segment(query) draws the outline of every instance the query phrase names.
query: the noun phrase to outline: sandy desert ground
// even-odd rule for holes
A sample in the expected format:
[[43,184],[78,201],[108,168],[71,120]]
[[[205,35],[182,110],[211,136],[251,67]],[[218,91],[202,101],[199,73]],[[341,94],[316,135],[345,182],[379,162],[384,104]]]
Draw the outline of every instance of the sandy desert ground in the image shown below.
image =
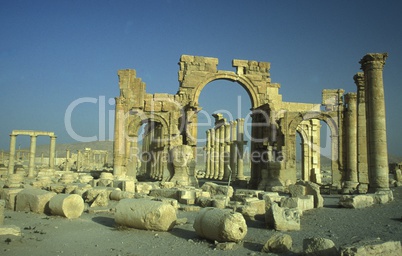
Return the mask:
[[[0,255],[134,255],[260,255],[262,247],[269,237],[278,231],[266,229],[264,221],[248,221],[248,231],[244,240],[233,250],[227,251],[217,250],[213,241],[208,241],[197,236],[192,226],[197,212],[178,211],[177,218],[187,218],[187,223],[175,226],[171,232],[159,232],[116,227],[113,212],[94,213],[84,212],[80,218],[70,220],[62,217],[26,212],[17,212],[5,210],[5,224],[13,224],[21,228],[22,237],[11,237],[2,236],[0,242]],[[321,237],[331,239],[338,247],[367,238],[380,238],[385,241],[391,240],[402,241],[402,187],[393,188],[395,200],[385,205],[376,205],[363,209],[347,209],[337,207],[339,195],[324,195],[325,207],[308,211],[301,217],[301,231],[284,232],[292,237],[294,254],[302,252],[303,239],[310,237]],[[113,203],[109,206],[113,208]]]

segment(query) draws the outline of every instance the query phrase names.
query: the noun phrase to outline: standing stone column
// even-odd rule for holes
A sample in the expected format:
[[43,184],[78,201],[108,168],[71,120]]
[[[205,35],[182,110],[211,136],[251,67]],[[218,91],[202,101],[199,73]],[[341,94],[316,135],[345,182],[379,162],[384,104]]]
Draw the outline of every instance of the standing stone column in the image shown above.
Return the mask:
[[10,144],[9,159],[8,170],[8,174],[13,174],[14,172],[15,157],[15,153],[16,141],[17,135],[11,134],[10,134]]
[[220,151],[220,133],[218,128],[216,128],[215,131],[215,141],[214,145],[215,149],[214,162],[214,172],[213,179],[218,179],[219,173],[219,169]]
[[123,99],[119,98],[115,98],[116,102],[115,111],[115,123],[114,132],[113,163],[113,174],[116,176],[121,176],[123,173],[123,167],[125,156],[125,143],[124,120],[124,110]]
[[357,97],[357,93],[346,93],[345,96],[345,103],[347,104],[347,108],[345,110],[345,130],[346,154],[346,173],[343,192],[346,193],[351,193],[355,191],[357,187],[358,183],[357,164],[357,103],[356,105]]
[[69,172],[71,168],[70,165],[70,161],[69,163],[70,159],[70,151],[68,148],[66,151],[65,167],[65,171],[68,172]]
[[210,129],[210,164],[210,171],[209,176],[206,176],[206,178],[211,179],[213,178],[215,170],[215,164],[214,166],[215,156],[215,131],[212,127],[212,129]]
[[239,118],[238,120],[237,118],[238,128],[238,140],[237,145],[238,149],[237,164],[237,175],[236,180],[245,180],[244,173],[244,163],[243,156],[244,148],[243,150],[244,144],[244,118]]
[[205,178],[208,178],[210,174],[211,166],[210,156],[211,150],[211,134],[210,130],[207,130],[206,133],[206,147],[205,145],[206,162]]
[[387,57],[387,53],[370,53],[363,57],[360,62],[362,71],[364,71],[366,87],[366,96],[367,120],[370,120],[367,124],[368,142],[368,148],[370,191],[372,192],[384,190],[389,190],[388,163],[386,128],[385,102],[384,97],[383,74],[383,68]]
[[357,87],[357,164],[358,180],[359,184],[358,187],[359,193],[366,193],[368,190],[369,179],[368,175],[367,152],[366,126],[366,108],[365,93],[365,89],[364,72],[358,72],[353,78]]
[[55,162],[55,156],[56,140],[57,136],[50,136],[50,140],[49,155],[49,168],[52,169],[54,168]]
[[302,180],[307,181],[311,180],[310,179],[311,162],[310,155],[310,146],[307,142],[303,141],[302,144]]
[[231,128],[231,132],[230,159],[230,165],[232,172],[232,179],[234,179],[237,175],[237,147],[236,143],[237,139],[237,121],[232,121],[234,122],[230,122]]
[[37,136],[35,135],[31,135],[30,138],[31,138],[30,147],[29,163],[28,172],[28,177],[34,177],[35,160],[36,150],[36,142]]
[[77,150],[77,156],[76,165],[76,169],[77,173],[79,171],[79,167],[81,163],[81,151],[79,150]]
[[224,160],[225,148],[224,144],[225,136],[225,131],[224,124],[223,124],[218,128],[219,132],[219,139],[220,137],[219,144],[219,172],[218,179],[221,180],[223,179],[224,173]]
[[224,154],[223,158],[224,162],[224,174],[223,179],[228,181],[230,173],[229,171],[230,153],[230,124],[225,124],[224,127],[224,131],[225,135],[224,140]]

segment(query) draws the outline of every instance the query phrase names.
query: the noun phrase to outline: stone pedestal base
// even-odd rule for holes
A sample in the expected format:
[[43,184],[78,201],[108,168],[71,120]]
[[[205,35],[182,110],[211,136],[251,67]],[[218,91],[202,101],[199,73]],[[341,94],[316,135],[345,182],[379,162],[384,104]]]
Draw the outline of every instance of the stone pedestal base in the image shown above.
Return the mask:
[[342,194],[351,194],[355,193],[359,184],[358,182],[346,181],[345,180],[344,185],[341,191]]
[[366,194],[368,191],[368,184],[360,183],[357,188],[357,192],[360,194]]

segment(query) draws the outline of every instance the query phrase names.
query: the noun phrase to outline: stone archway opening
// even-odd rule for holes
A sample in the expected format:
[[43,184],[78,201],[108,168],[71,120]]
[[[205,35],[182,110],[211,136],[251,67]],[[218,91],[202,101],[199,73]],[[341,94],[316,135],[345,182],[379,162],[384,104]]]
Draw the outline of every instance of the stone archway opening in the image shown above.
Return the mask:
[[[233,141],[238,139],[237,136],[239,130],[243,130],[242,135],[244,141],[241,159],[243,159],[242,167],[244,175],[250,176],[250,154],[251,130],[250,130],[252,119],[250,118],[252,103],[250,96],[245,86],[238,82],[228,79],[218,79],[207,83],[202,89],[199,95],[198,104],[201,110],[197,113],[198,117],[197,152],[197,170],[202,170],[206,172],[209,154],[208,149],[210,146],[211,140],[208,141],[208,134],[213,130],[214,138],[220,127],[227,126],[225,131],[221,131],[226,135],[221,140],[222,154],[227,154],[223,168],[229,164],[233,171],[237,166],[230,165],[228,158],[234,158],[234,156],[229,156],[231,149],[233,152]],[[242,121],[242,128],[239,128],[237,123],[240,118]],[[237,154],[241,153],[237,150]],[[217,148],[216,144],[214,147]]]
[[329,125],[325,122],[321,120],[320,123],[320,166],[321,180],[322,184],[327,185],[332,184],[332,179],[333,175],[332,164],[333,152],[331,131]]
[[141,125],[138,130],[138,134],[136,143],[136,147],[131,148],[132,154],[130,159],[132,163],[132,166],[128,166],[128,174],[131,169],[135,168],[136,177],[140,180],[167,180],[171,177],[167,172],[167,151],[164,133],[164,128],[161,123],[150,119],[142,120]]

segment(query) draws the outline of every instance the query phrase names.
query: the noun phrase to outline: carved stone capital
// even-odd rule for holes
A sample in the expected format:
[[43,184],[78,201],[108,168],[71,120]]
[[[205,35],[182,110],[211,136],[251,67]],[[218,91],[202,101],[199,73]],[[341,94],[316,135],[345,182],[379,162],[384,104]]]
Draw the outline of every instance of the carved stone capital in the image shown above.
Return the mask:
[[369,53],[363,57],[359,63],[361,64],[361,68],[364,72],[365,71],[372,69],[380,69],[382,70],[385,64],[385,61],[388,56],[388,54],[386,53]]

